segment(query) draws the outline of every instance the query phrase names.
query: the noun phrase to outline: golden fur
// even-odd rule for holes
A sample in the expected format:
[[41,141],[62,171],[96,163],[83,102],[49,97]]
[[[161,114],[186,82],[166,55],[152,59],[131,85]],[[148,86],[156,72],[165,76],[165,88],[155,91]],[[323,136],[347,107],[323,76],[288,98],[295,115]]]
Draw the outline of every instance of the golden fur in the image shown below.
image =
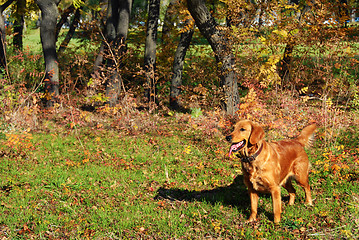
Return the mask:
[[274,223],[280,222],[281,208],[281,185],[289,192],[289,205],[294,204],[295,196],[295,189],[293,188],[291,180],[293,179],[304,189],[306,198],[306,203],[312,205],[311,193],[308,179],[309,167],[309,161],[306,153],[304,147],[310,144],[313,138],[314,132],[316,129],[316,124],[310,125],[303,129],[299,136],[294,139],[289,139],[276,142],[266,142],[264,139],[264,130],[258,124],[248,120],[243,120],[236,123],[234,131],[225,138],[232,143],[230,153],[237,151],[242,159],[242,167],[245,185],[247,186],[251,203],[251,214],[248,221],[255,221],[257,216],[258,196],[258,192],[270,192],[272,197],[274,217]]

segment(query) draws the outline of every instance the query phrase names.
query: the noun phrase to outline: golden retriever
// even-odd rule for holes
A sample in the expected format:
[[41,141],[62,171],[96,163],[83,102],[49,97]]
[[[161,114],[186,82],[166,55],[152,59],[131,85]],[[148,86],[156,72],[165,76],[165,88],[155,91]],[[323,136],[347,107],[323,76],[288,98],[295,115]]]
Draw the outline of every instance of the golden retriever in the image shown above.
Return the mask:
[[258,196],[258,192],[270,192],[272,198],[274,217],[274,223],[280,222],[281,212],[281,185],[289,192],[289,204],[293,206],[295,198],[295,192],[291,180],[293,179],[304,189],[306,198],[306,203],[312,206],[312,200],[308,177],[310,163],[303,147],[310,145],[314,138],[314,133],[316,129],[316,124],[312,124],[304,128],[298,137],[294,139],[289,139],[276,142],[266,142],[264,139],[264,131],[262,127],[256,123],[248,120],[243,120],[236,123],[234,130],[231,134],[226,137],[226,140],[232,143],[229,152],[229,156],[236,151],[241,159],[244,182],[248,189],[251,203],[251,213],[248,222],[255,221],[257,216]]

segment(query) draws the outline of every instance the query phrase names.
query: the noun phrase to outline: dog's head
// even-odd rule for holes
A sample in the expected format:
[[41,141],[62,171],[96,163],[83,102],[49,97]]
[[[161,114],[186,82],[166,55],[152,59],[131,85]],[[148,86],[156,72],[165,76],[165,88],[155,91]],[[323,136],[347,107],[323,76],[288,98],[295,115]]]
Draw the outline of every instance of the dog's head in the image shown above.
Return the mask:
[[247,152],[250,147],[256,144],[264,138],[264,132],[263,128],[256,123],[253,122],[248,120],[243,120],[236,123],[235,126],[234,130],[230,135],[226,136],[226,140],[232,144],[230,148],[229,155],[230,157],[232,153],[239,152],[240,150],[242,155]]

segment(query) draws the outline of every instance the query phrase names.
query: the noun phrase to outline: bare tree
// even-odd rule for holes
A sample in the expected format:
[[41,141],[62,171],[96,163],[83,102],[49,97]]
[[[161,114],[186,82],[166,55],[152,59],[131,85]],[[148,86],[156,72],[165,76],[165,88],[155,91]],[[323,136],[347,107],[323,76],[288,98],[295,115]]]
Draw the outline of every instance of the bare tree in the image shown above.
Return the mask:
[[72,3],[70,6],[63,10],[62,10],[60,19],[59,20],[56,26],[56,36],[58,39],[58,36],[64,24],[66,24],[68,20],[68,18],[76,9],[74,5]]
[[229,115],[234,115],[238,109],[239,105],[239,99],[238,86],[236,76],[234,70],[234,57],[231,51],[231,45],[223,30],[222,30],[209,11],[205,4],[204,0],[187,0],[188,9],[194,19],[197,26],[204,37],[206,38],[215,54],[215,55],[219,70],[221,79],[221,83],[224,90],[225,96],[223,104],[226,111]]
[[4,69],[6,73],[7,71],[6,52],[6,41],[5,24],[5,20],[3,14],[3,13],[7,7],[9,7],[14,0],[9,0],[0,6],[0,37],[1,41],[0,46],[0,71],[4,71]]
[[[296,44],[295,39],[296,38],[292,37],[287,41],[282,60],[279,63],[278,73],[280,78],[281,78],[281,85],[284,86],[288,83],[290,82],[291,74],[291,70],[293,58],[293,51]],[[310,10],[309,6],[304,4],[304,5],[298,7],[299,11],[299,14],[297,15],[298,21],[298,27],[301,27],[302,21],[303,16]],[[298,6],[300,1],[296,0],[288,0],[288,4],[296,5]]]
[[106,27],[105,32],[105,44],[102,45],[104,49],[104,58],[107,78],[106,83],[106,95],[109,99],[109,102],[112,106],[116,104],[118,100],[121,91],[121,87],[123,83],[119,70],[121,68],[121,64],[123,55],[126,51],[126,44],[125,44],[127,37],[131,11],[132,5],[132,0],[124,0],[120,1],[116,0],[109,0],[108,4],[107,15]]
[[24,14],[25,16],[26,6],[26,1],[24,0],[17,0],[16,3],[16,5],[13,16],[15,17],[15,19],[13,27],[14,36],[13,39],[13,44],[17,49],[22,50],[23,48],[23,32],[25,23]]
[[184,63],[184,59],[188,48],[189,48],[190,44],[194,31],[194,26],[187,28],[181,34],[180,40],[174,57],[173,68],[173,73],[171,81],[170,96],[170,107],[173,109],[178,110],[182,108],[180,100],[181,89],[182,83],[182,75]]
[[162,36],[161,41],[164,46],[166,46],[169,42],[171,38],[171,34],[173,31],[175,27],[175,19],[179,16],[176,14],[174,14],[174,9],[178,8],[178,5],[175,4],[180,0],[170,0],[170,1],[166,9],[162,27],[162,32],[161,30]]
[[155,91],[155,74],[156,56],[156,52],[157,30],[160,11],[160,0],[148,0],[148,17],[147,24],[146,41],[145,46],[144,67],[146,79],[146,83],[145,94],[148,101],[154,101]]
[[58,49],[59,54],[63,52],[66,48],[68,45],[74,34],[78,24],[80,20],[82,6],[81,8],[77,8],[73,17],[72,21],[71,21],[69,29],[64,39],[60,45],[59,50]]
[[59,70],[56,49],[56,30],[57,18],[59,14],[58,9],[59,0],[35,0],[41,11],[41,16],[40,35],[45,63],[45,77],[46,101],[46,106],[52,106],[54,101],[58,97],[59,93]]

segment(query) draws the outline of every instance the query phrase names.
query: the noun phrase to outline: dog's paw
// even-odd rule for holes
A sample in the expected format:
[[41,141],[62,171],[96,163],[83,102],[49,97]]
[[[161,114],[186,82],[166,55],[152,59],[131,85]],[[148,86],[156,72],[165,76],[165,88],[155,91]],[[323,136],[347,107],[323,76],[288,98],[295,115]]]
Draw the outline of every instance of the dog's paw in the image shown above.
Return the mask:
[[256,217],[252,217],[252,216],[246,221],[244,222],[247,224],[248,224],[256,222]]
[[306,203],[304,204],[308,207],[313,207],[315,205],[311,202],[310,203]]

